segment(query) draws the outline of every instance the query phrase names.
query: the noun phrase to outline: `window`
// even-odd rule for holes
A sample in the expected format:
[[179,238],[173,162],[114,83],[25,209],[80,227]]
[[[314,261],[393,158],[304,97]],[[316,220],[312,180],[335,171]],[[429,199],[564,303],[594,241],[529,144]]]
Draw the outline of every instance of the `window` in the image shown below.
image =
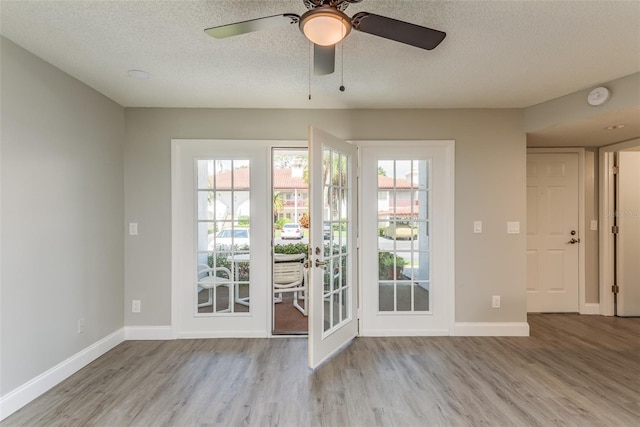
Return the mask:
[[198,241],[195,255],[197,259],[197,300],[195,304],[197,314],[202,315],[221,313],[249,312],[249,293],[250,203],[250,162],[246,160],[234,160],[206,159],[197,161],[197,231]]
[[351,288],[352,284],[348,282],[351,267],[348,262],[352,248],[349,247],[347,238],[349,229],[351,225],[348,199],[351,189],[348,184],[349,169],[350,165],[347,155],[325,149],[323,156],[323,167],[325,179],[323,186],[323,226],[326,225],[329,230],[338,230],[334,233],[327,233],[324,243],[324,259],[327,265],[324,271],[324,312],[323,322],[325,334],[351,318],[350,308]]
[[429,211],[430,191],[429,186],[430,162],[426,160],[380,160],[378,164],[378,195],[385,194],[388,198],[388,204],[378,204],[378,229],[380,237],[378,247],[378,272],[379,312],[422,312],[430,310],[429,298],[430,284],[430,263],[431,255],[429,237],[430,218]]

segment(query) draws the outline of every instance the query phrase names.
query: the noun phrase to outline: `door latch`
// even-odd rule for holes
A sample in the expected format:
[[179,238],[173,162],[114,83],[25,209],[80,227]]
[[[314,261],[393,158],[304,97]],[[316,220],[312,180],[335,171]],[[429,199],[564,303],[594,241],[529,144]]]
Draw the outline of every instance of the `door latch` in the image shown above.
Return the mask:
[[327,263],[318,259],[316,259],[315,262],[315,266],[317,267],[326,268],[327,264]]

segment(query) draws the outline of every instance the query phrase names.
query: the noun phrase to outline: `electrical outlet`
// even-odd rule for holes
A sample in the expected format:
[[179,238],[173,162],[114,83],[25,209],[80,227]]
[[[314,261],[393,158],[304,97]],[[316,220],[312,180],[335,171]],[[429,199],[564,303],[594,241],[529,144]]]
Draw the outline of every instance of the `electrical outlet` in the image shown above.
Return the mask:
[[492,298],[492,308],[500,308],[501,306],[501,297],[496,295],[495,294]]
[[138,223],[129,223],[129,235],[138,235]]
[[140,313],[141,311],[141,301],[139,300],[132,300],[132,312],[135,313]]
[[84,333],[85,331],[85,319],[86,318],[82,317],[77,320],[77,333],[80,334]]

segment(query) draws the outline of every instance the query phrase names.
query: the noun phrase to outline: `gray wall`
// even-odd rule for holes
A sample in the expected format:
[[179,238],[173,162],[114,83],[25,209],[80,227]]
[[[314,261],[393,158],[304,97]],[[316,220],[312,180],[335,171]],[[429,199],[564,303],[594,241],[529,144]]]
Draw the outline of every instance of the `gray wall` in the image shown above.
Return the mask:
[[[139,236],[127,236],[125,243],[125,325],[169,325],[171,321],[171,246],[170,139],[175,138],[209,138],[302,140],[307,138],[307,124],[313,124],[344,139],[355,140],[382,139],[452,139],[456,141],[455,253],[456,273],[456,320],[460,322],[526,322],[526,175],[526,144],[523,110],[244,110],[126,108],[125,183],[125,221],[139,223]],[[506,235],[506,221],[521,221],[521,235]],[[130,312],[131,299],[142,299],[142,313]],[[491,309],[491,295],[502,295],[502,309]],[[474,220],[483,220],[484,233],[479,235],[472,232]]]
[[[123,224],[123,157],[124,111],[122,107],[4,38],[0,38],[1,70],[1,231],[1,328],[0,396],[5,394],[108,335],[123,327]],[[86,332],[77,334],[77,320],[85,317]]]

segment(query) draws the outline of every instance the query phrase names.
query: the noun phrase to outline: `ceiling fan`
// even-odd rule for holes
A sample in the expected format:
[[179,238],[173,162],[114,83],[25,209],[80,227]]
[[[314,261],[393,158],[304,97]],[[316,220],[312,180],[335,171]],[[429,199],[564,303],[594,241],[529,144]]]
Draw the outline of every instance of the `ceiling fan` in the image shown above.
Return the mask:
[[205,29],[206,34],[216,38],[224,38],[261,30],[265,30],[294,24],[298,24],[300,30],[314,45],[314,74],[319,75],[333,74],[335,67],[335,45],[345,38],[352,29],[428,50],[433,49],[439,45],[446,36],[445,32],[366,12],[358,12],[350,19],[343,11],[352,3],[359,3],[363,0],[303,0],[304,4],[309,10],[300,16],[292,13],[287,13],[249,20]]

